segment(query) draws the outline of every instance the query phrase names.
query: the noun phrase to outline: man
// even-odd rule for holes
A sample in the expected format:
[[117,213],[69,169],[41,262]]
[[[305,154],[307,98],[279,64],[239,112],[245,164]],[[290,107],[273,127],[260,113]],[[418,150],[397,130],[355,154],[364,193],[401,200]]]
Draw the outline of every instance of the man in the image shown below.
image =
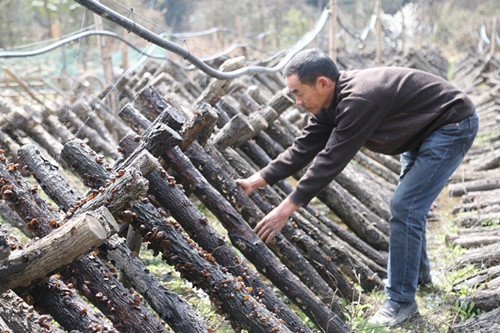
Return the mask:
[[287,64],[284,74],[287,87],[295,96],[296,104],[312,114],[308,124],[290,147],[260,171],[245,179],[238,179],[237,183],[249,194],[259,187],[276,182],[295,173],[313,161],[290,195],[260,221],[255,228],[255,232],[263,241],[270,242],[283,227],[291,214],[301,206],[305,206],[318,193],[339,174],[362,146],[381,154],[401,154],[402,169],[398,186],[390,202],[391,215],[388,272],[386,291],[387,300],[369,322],[389,326],[399,326],[410,317],[419,314],[415,297],[420,274],[420,282],[430,282],[430,271],[425,242],[426,217],[432,203],[442,190],[472,144],[478,129],[478,118],[473,104],[465,93],[441,78],[421,71],[405,68],[375,68],[363,70],[339,71],[331,59],[319,50],[313,49],[300,52]]

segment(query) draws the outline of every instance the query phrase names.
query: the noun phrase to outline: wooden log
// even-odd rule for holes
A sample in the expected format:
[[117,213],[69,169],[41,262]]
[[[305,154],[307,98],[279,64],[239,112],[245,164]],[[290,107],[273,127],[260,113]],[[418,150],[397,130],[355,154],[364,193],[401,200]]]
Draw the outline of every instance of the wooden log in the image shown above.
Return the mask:
[[454,219],[454,223],[461,227],[484,226],[488,226],[497,224],[500,219],[500,212],[487,213],[475,212],[471,212],[467,213],[462,213]]
[[452,290],[455,292],[460,292],[464,287],[468,289],[476,289],[481,288],[482,285],[487,285],[490,281],[494,280],[498,280],[500,276],[500,266],[494,266],[486,268],[480,271],[476,274],[472,276],[466,278],[454,284]]
[[125,246],[123,238],[116,237],[112,237],[99,248],[107,258],[113,262],[114,266],[124,272],[131,284],[147,301],[161,318],[176,332],[203,332],[208,331],[208,327],[205,321],[201,318],[196,313],[187,302],[182,299],[174,292],[164,287],[162,283],[155,278],[138,258]]
[[[338,183],[361,202],[374,213],[385,221],[388,221],[391,215],[389,208],[389,202],[392,194],[388,188],[396,189],[394,185],[381,181],[377,182],[377,176],[364,170],[354,163],[349,163],[339,175],[335,179]],[[388,224],[384,223],[379,223],[378,227],[387,234],[389,229]]]
[[475,249],[470,249],[459,257],[456,261],[457,267],[464,267],[467,265],[475,265],[479,267],[486,267],[495,266],[500,264],[500,245],[496,243],[479,248]]
[[[41,278],[61,267],[70,263],[77,258],[103,243],[111,234],[118,231],[118,226],[116,222],[109,212],[106,207],[102,207],[94,212],[79,215],[71,219],[62,226],[48,235],[24,250],[15,252],[9,257],[7,266],[0,267],[0,293],[20,286],[25,286],[30,284],[30,282]],[[55,246],[58,251],[53,251]]]
[[254,114],[249,117],[247,117],[241,114],[238,114],[233,117],[230,120],[216,135],[213,139],[213,144],[218,150],[222,150],[230,146],[237,147],[245,142],[249,139],[255,136],[256,133],[266,128],[267,127],[267,123],[263,117],[258,114]]
[[103,314],[95,309],[80,297],[77,291],[71,283],[67,284],[59,278],[59,275],[53,275],[42,280],[42,282],[30,289],[30,293],[34,301],[34,306],[49,312],[53,319],[59,323],[62,327],[68,331],[76,330],[83,331],[101,330],[106,332],[119,332],[112,325],[103,318]]
[[[106,328],[111,332],[115,331],[104,322],[102,314],[95,311],[73,291],[71,284],[66,285],[58,276],[54,275],[48,278],[44,278],[38,283],[32,283],[32,288],[29,288],[30,296],[36,308],[43,309],[55,319],[60,325],[68,330],[86,331],[90,327],[95,327]],[[8,245],[16,248],[12,257],[18,256],[24,249],[24,245],[20,242],[11,234],[8,239],[9,243]],[[26,316],[26,320],[30,319],[33,311],[32,307],[27,312],[22,306],[15,310]],[[26,288],[21,287],[17,288],[24,296],[26,293]],[[15,315],[12,319],[21,321],[24,317]],[[24,322],[13,324],[22,327],[28,325]],[[3,267],[9,267],[11,261],[8,259]],[[37,244],[28,244],[27,250],[31,249],[30,246],[37,246]],[[27,330],[15,327],[23,333]],[[39,317],[38,312],[35,316]]]
[[9,121],[9,126],[15,129],[21,129],[26,133],[42,147],[56,160],[59,158],[60,151],[62,148],[62,144],[56,140],[53,136],[44,129],[40,122],[41,118],[37,111],[26,105],[26,110],[16,106],[12,103],[10,106]]
[[33,306],[29,305],[21,298],[11,290],[1,293],[0,300],[0,306],[2,310],[0,313],[0,318],[2,322],[0,326],[2,332],[17,333],[23,333],[27,332],[34,333],[40,333],[50,331],[56,333],[61,333],[65,331],[51,322],[51,316],[43,314],[41,314],[33,308]]
[[476,171],[481,171],[493,169],[500,167],[500,149],[496,149],[498,150],[492,152],[487,158],[483,160],[480,166],[475,168]]
[[479,332],[495,332],[500,331],[500,308],[498,308],[493,310],[466,320],[466,321],[455,324],[450,327],[450,333],[456,333]]
[[474,295],[470,296],[463,296],[458,299],[459,306],[463,309],[470,311],[476,311],[480,310],[488,312],[495,309],[500,307],[500,289],[493,289],[489,290],[477,291]]
[[200,103],[194,113],[194,115],[188,123],[186,123],[182,136],[183,136],[183,141],[181,147],[184,148],[188,147],[192,142],[197,141],[203,145],[207,142],[214,129],[218,119],[217,113],[212,106],[206,103]]
[[44,113],[46,114],[42,114],[43,120],[43,125],[49,133],[55,136],[59,141],[59,142],[63,144],[68,141],[75,137],[73,133],[65,126],[55,114],[50,114]]
[[[342,241],[333,239],[329,230],[326,230],[315,214],[309,213],[306,209],[301,209],[292,216],[293,223],[296,228],[289,228],[285,227],[282,232],[290,241],[296,244],[301,249],[303,254],[312,262],[327,282],[332,275],[338,283],[337,287],[342,294],[344,298],[355,299],[359,298],[351,290],[352,286],[346,289],[342,283],[345,278],[332,273],[332,269],[338,270],[339,268],[353,281],[359,282],[364,289],[368,290],[381,288],[382,282],[371,269],[367,268],[362,260],[357,256],[356,251]],[[284,198],[285,194],[280,195],[268,188],[264,188],[258,192],[265,197],[265,200],[258,200],[259,204],[266,212],[270,211],[272,205],[277,205]],[[226,159],[236,166],[237,170],[251,170],[251,167],[228,150],[225,153]],[[376,271],[383,272],[385,269],[371,262],[372,267],[376,267]],[[241,205],[248,208],[248,204],[241,201]],[[291,187],[287,187],[286,190],[291,192]],[[333,262],[337,267],[328,268],[332,266]],[[235,196],[234,192],[230,192],[231,196]],[[280,182],[277,187],[281,184],[286,182]],[[317,253],[323,254],[319,257]],[[316,253],[315,257],[310,256]]]
[[118,153],[115,147],[112,142],[108,142],[103,139],[97,131],[90,127],[85,124],[70,108],[66,106],[59,109],[57,113],[58,116],[67,127],[71,128],[73,133],[75,137],[83,139],[87,138],[90,146],[96,151],[109,157],[114,159],[118,157]]
[[449,184],[448,186],[449,196],[460,196],[472,191],[483,191],[495,189],[500,189],[500,179],[482,179],[479,180],[462,183]]
[[500,241],[500,229],[497,227],[488,227],[474,228],[468,232],[454,235],[447,234],[445,238],[446,244],[449,246],[459,246],[463,248],[474,248],[481,247],[487,245],[496,243]]
[[367,156],[366,154],[361,151],[358,151],[354,158],[354,162],[355,161],[388,182],[386,186],[392,189],[398,184],[398,174],[379,162],[372,158]]
[[[166,289],[150,274],[148,274],[148,270],[137,257],[134,257],[131,252],[123,243],[123,241],[116,237],[111,237],[101,246],[101,250],[108,254],[108,259],[112,260],[115,266],[120,269],[126,274],[127,278],[140,294],[143,295],[148,302],[159,315],[166,322],[174,329],[182,331],[196,331],[207,327],[187,304],[179,299],[176,294]],[[87,165],[92,166],[92,173],[99,175],[98,179],[113,178],[113,172],[105,168],[94,160],[87,154],[83,145],[78,144],[71,147],[75,150],[70,156],[78,156],[80,163]],[[68,203],[75,199],[67,196],[58,200],[64,200]],[[51,177],[45,173],[40,175],[40,177]],[[185,321],[181,318],[190,318],[190,321]],[[126,213],[115,212],[115,214],[120,213],[120,217]]]
[[147,87],[139,91],[132,105],[136,109],[147,119],[150,121],[154,121],[155,118],[168,106],[160,94],[155,88],[151,87]]
[[83,99],[91,108],[103,122],[106,127],[108,131],[113,137],[113,142],[118,142],[120,138],[127,134],[131,130],[118,115],[107,107],[102,101],[87,95],[80,95]]
[[[295,274],[326,304],[332,304],[332,309],[337,313],[342,313],[342,307],[334,303],[340,301],[334,295],[334,290],[339,290],[341,295],[346,298],[350,299],[359,297],[345,277],[339,274],[338,270],[334,263],[326,261],[326,256],[321,254],[321,251],[314,253],[314,258],[310,258],[305,257],[298,252],[288,240],[280,235],[270,247],[280,258],[283,263]],[[236,183],[226,170],[221,167],[217,162],[198,145],[194,144],[186,151],[186,155],[190,160],[194,166],[198,168],[204,176],[218,192],[222,193],[226,200],[232,203],[233,207],[241,211],[242,217],[246,219],[251,228],[255,226],[258,220],[264,217],[265,213],[254,203],[250,199]],[[312,261],[322,268],[323,276],[317,275],[314,267],[311,263]],[[290,230],[292,235],[297,235],[301,232],[288,223],[286,228]],[[265,212],[268,212],[272,208],[267,204]],[[215,148],[211,149],[212,155],[218,152]],[[330,288],[326,285],[326,281],[330,282]]]
[[5,223],[9,224],[14,227],[18,229],[22,232],[29,237],[31,236],[26,230],[24,227],[25,225],[25,221],[24,221],[14,212],[12,210],[9,206],[4,200],[0,200],[0,215]]
[[[87,162],[84,158],[80,162],[79,156],[73,154],[83,154],[93,156],[93,161],[103,164],[104,162],[104,155],[99,155],[88,145],[84,141],[79,139],[69,141],[65,144],[61,153],[61,158],[67,163],[71,163],[73,164],[68,164],[69,168],[78,175],[79,174],[84,185],[90,188],[95,188],[104,187],[107,179],[101,178],[99,174],[92,173],[92,169],[93,163],[83,164]],[[75,148],[76,145],[80,145],[84,148],[83,152]]]
[[[199,96],[196,101],[192,104],[194,108],[197,108],[200,104],[204,102],[210,105],[214,106],[226,93],[231,83],[231,80],[224,80],[212,79],[208,85],[205,89]],[[237,57],[225,61],[219,68],[220,71],[231,71],[239,68],[243,66],[244,57]]]
[[391,156],[380,154],[375,153],[367,149],[362,147],[359,152],[361,152],[367,156],[378,162],[390,170],[397,175],[399,175],[401,167],[399,160],[395,156]]
[[18,163],[17,152],[20,146],[17,142],[12,139],[5,131],[0,129],[0,146],[2,150],[4,155],[6,155],[8,159],[14,163]]
[[471,192],[466,195],[462,196],[462,203],[454,206],[452,210],[452,214],[457,216],[461,213],[480,211],[487,212],[488,209],[494,209],[500,205],[500,190],[490,190],[482,193],[476,192]]
[[[76,195],[70,186],[47,186],[47,183],[57,183],[61,184],[68,183],[61,174],[53,171],[58,167],[53,165],[43,157],[41,152],[37,147],[31,144],[21,146],[18,152],[18,155],[25,165],[34,170],[38,170],[39,173],[44,174],[52,174],[56,179],[51,179],[46,182],[39,182],[42,189],[49,197],[56,198],[55,202],[63,211],[69,210],[74,203],[74,200],[69,207],[65,207],[63,202],[58,202],[57,198],[69,195],[76,198]],[[60,194],[56,193],[52,193],[52,191],[61,192]]]
[[[85,124],[87,126],[97,132],[102,139],[106,142],[111,144],[116,142],[102,119],[98,115],[95,109],[92,108],[88,103],[88,102],[80,98],[71,105],[71,109]],[[88,139],[93,139],[92,137]]]
[[167,65],[166,69],[172,76],[176,81],[181,83],[181,85],[185,87],[186,90],[190,92],[190,94],[194,97],[198,96],[202,93],[202,89],[188,76],[186,72],[181,66],[181,65],[171,59],[170,60]]
[[136,133],[141,134],[147,126],[142,124],[143,123],[148,125],[149,121],[144,115],[134,108],[134,106],[130,103],[128,103],[122,107],[119,114],[120,118],[129,124],[133,131],[138,132]]
[[[87,256],[71,264],[65,279],[71,280],[73,285],[77,287],[84,295],[112,321],[115,327],[125,332],[166,332],[166,330],[156,318],[150,315],[146,308],[140,304],[134,307],[135,302],[133,298],[118,280],[116,280],[103,262],[95,256]],[[9,171],[8,162],[2,161],[0,165],[0,173],[4,190],[3,195],[5,200],[7,195],[12,206],[21,217],[30,221],[27,225],[28,229],[36,236],[40,238],[48,234],[55,228],[61,225],[59,221],[59,216],[36,192],[31,189],[31,185],[12,167]],[[81,206],[81,212],[94,209],[100,206],[106,206],[112,213],[114,209],[122,210],[132,200],[125,195],[137,198],[138,193],[143,192],[146,184],[141,176],[134,170],[126,173],[100,193],[95,193],[86,198],[87,203]],[[70,217],[75,211],[69,211],[65,217]],[[113,193],[122,193],[121,197],[116,197]]]
[[[299,318],[292,312],[288,308],[260,278],[252,271],[226,243],[221,235],[206,222],[206,218],[191,204],[185,204],[191,201],[186,196],[183,189],[175,185],[175,178],[170,176],[164,177],[158,177],[153,175],[149,178],[151,191],[158,201],[167,207],[174,218],[181,223],[184,228],[202,248],[211,253],[216,260],[230,271],[235,276],[242,276],[243,280],[252,291],[251,293],[262,300],[270,310],[274,311],[291,329],[308,331]],[[136,149],[135,147],[123,148],[124,152]],[[137,142],[131,141],[130,143],[138,144]]]

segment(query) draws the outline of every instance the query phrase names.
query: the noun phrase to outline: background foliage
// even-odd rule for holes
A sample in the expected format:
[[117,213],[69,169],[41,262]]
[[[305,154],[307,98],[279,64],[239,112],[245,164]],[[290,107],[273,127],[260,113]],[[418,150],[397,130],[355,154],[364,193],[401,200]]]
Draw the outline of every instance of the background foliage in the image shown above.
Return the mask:
[[[216,0],[119,0],[102,0],[101,2],[128,17],[136,20],[155,32],[174,32],[201,31],[216,27],[222,27],[232,30],[234,34],[224,34],[225,44],[250,36],[268,31],[275,32],[260,45],[268,49],[280,49],[287,46],[311,27],[328,0],[242,0],[238,1]],[[423,44],[436,44],[454,51],[476,44],[480,24],[491,25],[491,18],[500,14],[500,0],[420,0],[416,1],[404,0],[382,0],[382,9],[387,16],[397,16],[405,6],[413,5],[416,9],[411,20],[405,23],[406,29],[413,31],[416,39],[418,31]],[[0,5],[0,48],[8,49],[22,45],[60,37],[90,26],[95,22],[85,14],[86,10],[71,0],[1,0]],[[375,0],[338,0],[339,16],[355,33],[360,33],[370,25],[371,17],[375,10]],[[105,29],[122,31],[111,23],[104,22]]]

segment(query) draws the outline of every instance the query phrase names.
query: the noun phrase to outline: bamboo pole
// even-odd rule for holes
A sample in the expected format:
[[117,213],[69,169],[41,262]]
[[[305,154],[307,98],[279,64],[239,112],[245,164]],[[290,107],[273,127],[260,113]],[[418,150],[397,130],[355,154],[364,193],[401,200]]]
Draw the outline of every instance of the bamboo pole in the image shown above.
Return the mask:
[[331,59],[335,62],[336,62],[337,56],[337,41],[336,37],[337,31],[337,0],[330,0],[331,15],[330,28],[330,50],[329,54]]
[[[106,86],[110,86],[113,81],[113,67],[110,49],[109,44],[107,44],[104,36],[98,35],[98,43],[101,53],[101,60],[103,65],[104,77]],[[96,30],[103,30],[103,24],[101,16],[94,14],[94,22]],[[110,91],[109,96],[110,109],[116,111],[116,104],[115,95],[114,91]]]

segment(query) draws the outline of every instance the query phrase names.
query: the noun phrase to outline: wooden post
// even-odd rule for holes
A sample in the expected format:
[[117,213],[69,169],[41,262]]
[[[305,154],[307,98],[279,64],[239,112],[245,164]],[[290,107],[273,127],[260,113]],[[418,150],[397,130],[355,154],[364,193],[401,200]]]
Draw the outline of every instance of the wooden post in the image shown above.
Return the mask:
[[335,62],[336,62],[337,54],[337,41],[336,37],[337,31],[337,0],[330,0],[331,15],[330,28],[330,50],[329,54],[331,59]]
[[381,8],[381,0],[377,0],[376,3],[376,64],[379,65],[381,64],[381,16],[380,18],[381,12],[380,14]]
[[492,27],[491,36],[490,41],[491,39],[490,52],[490,56],[493,57],[495,53],[496,28],[496,17],[493,17],[492,20]]
[[[106,42],[105,36],[98,35],[98,41],[99,47],[101,51],[101,59],[103,64],[103,68],[106,87],[107,86],[111,85],[113,81],[113,68],[112,59],[110,53],[111,51],[109,46]],[[116,111],[116,105],[117,107],[116,98],[116,94],[112,89],[109,93],[110,107],[113,111]],[[101,16],[94,14],[94,22],[96,30],[103,30],[103,25]]]

